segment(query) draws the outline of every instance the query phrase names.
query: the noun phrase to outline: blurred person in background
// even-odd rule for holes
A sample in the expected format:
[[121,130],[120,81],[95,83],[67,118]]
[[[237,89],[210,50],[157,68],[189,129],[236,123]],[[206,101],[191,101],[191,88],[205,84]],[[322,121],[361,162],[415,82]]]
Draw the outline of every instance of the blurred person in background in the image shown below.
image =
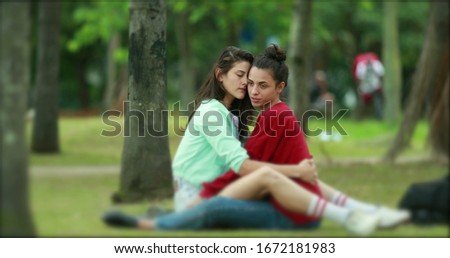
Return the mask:
[[335,98],[334,94],[329,91],[328,87],[328,83],[325,72],[321,70],[316,70],[314,76],[314,80],[310,93],[310,100],[311,108],[324,112],[325,110],[326,101],[333,101],[336,99]]
[[[326,74],[323,70],[316,70],[314,74],[314,80],[310,92],[310,108],[316,111],[320,112],[325,116],[331,111],[334,105],[335,95],[329,91],[328,87],[328,83],[327,79]],[[328,141],[332,140],[341,141],[341,135],[335,131],[334,135],[332,131],[324,131],[319,135],[320,141]]]
[[353,66],[353,76],[356,82],[361,104],[361,108],[360,112],[364,115],[372,108],[374,117],[379,120],[381,120],[383,115],[383,84],[384,68],[379,58],[375,53],[368,52],[366,53],[361,53],[355,58]]

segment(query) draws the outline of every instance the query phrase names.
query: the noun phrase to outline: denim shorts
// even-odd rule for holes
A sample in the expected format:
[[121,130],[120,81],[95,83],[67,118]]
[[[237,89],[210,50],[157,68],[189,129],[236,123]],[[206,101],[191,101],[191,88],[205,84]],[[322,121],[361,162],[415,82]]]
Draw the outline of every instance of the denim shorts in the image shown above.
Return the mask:
[[175,210],[176,212],[180,212],[186,209],[189,204],[197,197],[199,196],[200,190],[199,188],[190,183],[186,180],[179,177],[175,177],[174,180],[175,189],[174,198]]

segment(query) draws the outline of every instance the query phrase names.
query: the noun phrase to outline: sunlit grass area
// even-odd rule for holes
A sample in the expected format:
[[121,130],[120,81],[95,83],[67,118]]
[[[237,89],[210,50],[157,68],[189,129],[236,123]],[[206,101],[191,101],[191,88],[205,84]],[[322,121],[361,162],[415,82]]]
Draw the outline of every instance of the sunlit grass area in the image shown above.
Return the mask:
[[[100,117],[90,117],[88,118],[64,118],[60,120],[60,134],[61,154],[55,155],[31,155],[31,165],[119,165],[124,141],[123,118],[114,118],[122,130],[117,136],[102,136],[102,132],[112,132],[114,128],[104,123]],[[368,120],[359,122],[351,120],[341,120],[340,125],[347,135],[342,135],[339,140],[322,141],[320,136],[307,136],[308,145],[313,156],[318,160],[326,158],[338,159],[344,157],[349,158],[382,157],[397,133],[398,126],[388,126],[375,120]],[[401,156],[411,157],[428,155],[429,151],[426,142],[428,127],[426,121],[421,121],[417,127],[411,145]],[[171,155],[173,156],[181,139],[180,128],[184,128],[186,124],[186,117],[175,123],[172,115],[169,119],[169,142]],[[326,122],[313,120],[310,124],[310,130],[320,129],[326,130]],[[337,135],[334,127],[333,136]],[[27,130],[30,131],[31,124]]]
[[[123,142],[123,137],[119,136],[115,137],[107,137],[101,136],[102,130],[111,130],[111,128],[103,124],[100,117],[91,117],[87,118],[64,118],[59,120],[60,142],[61,154],[46,155],[34,154],[31,155],[31,165],[103,165],[120,164],[120,159]],[[31,130],[31,124],[29,124],[28,129]]]
[[[313,136],[307,137],[308,141],[308,145],[313,156],[319,159],[326,157],[339,159],[343,157],[350,158],[375,157],[382,157],[387,151],[394,139],[398,131],[399,125],[390,125],[374,120],[357,121],[349,120],[343,120],[339,122],[340,129],[344,132],[341,136],[335,126],[327,142],[323,141],[321,136]],[[429,151],[427,143],[428,127],[426,121],[421,121],[416,127],[414,136],[409,147],[400,155],[404,157],[414,157],[428,155]],[[325,131],[327,127],[325,122],[321,121],[312,121],[310,125],[311,130],[321,129]]]
[[[116,128],[104,123],[101,117],[89,117],[87,118],[64,118],[59,120],[60,132],[60,141],[61,153],[53,155],[45,155],[31,154],[31,165],[118,165],[120,162],[124,138],[123,117],[109,118],[120,126],[117,136],[102,136],[108,133],[113,132]],[[183,118],[179,123],[174,123],[173,116],[169,121],[169,144],[172,158],[181,139],[180,130],[174,130],[174,124],[179,128],[184,128],[187,120]],[[28,125],[28,135],[30,135],[31,128],[31,124]]]

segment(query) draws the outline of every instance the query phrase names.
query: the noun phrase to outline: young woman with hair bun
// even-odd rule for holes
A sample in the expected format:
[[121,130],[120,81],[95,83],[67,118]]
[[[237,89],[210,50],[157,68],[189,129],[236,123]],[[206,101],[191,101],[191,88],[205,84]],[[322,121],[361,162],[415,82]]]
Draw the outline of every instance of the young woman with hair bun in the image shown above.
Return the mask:
[[[365,203],[349,197],[319,180],[316,173],[305,173],[300,177],[290,177],[269,166],[263,166],[243,176],[231,170],[211,182],[204,183],[199,194],[203,201],[188,209],[152,219],[137,218],[119,213],[115,213],[105,219],[106,223],[115,226],[135,227],[150,230],[204,229],[221,227],[234,228],[297,229],[313,229],[319,227],[321,218],[329,219],[341,225],[352,234],[363,236],[369,235],[378,227],[392,227],[409,218],[409,214],[403,211],[398,211]],[[285,63],[286,53],[276,45],[271,45],[260,55],[255,58],[249,72],[247,90],[252,105],[261,111],[254,129],[245,146],[250,159],[277,165],[306,163],[316,170],[300,127],[291,109],[280,99],[280,95],[287,86],[289,71]]]

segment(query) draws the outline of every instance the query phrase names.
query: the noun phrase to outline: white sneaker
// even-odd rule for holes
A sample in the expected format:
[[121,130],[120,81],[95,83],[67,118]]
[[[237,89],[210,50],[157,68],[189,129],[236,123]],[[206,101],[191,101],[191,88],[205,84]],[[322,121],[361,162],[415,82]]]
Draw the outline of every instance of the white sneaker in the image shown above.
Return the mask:
[[371,214],[358,210],[352,210],[348,216],[343,226],[352,234],[359,236],[367,236],[371,234],[377,227],[379,222],[379,217],[377,213]]
[[380,207],[376,212],[380,219],[378,225],[379,228],[392,228],[407,221],[411,218],[411,215],[409,211],[405,210],[398,210],[385,207]]

